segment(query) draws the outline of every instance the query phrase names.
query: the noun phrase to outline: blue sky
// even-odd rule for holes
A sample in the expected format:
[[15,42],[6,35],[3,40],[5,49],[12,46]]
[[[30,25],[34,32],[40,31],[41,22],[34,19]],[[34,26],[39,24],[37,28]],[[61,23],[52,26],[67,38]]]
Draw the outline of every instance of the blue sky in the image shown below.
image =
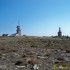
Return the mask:
[[0,0],[0,34],[6,33],[11,34],[16,32],[16,27],[18,23],[18,19],[19,20],[22,32],[22,34],[27,35],[42,36],[52,36],[57,35],[58,29],[60,26],[63,33],[63,35],[69,35],[70,37],[70,0]]

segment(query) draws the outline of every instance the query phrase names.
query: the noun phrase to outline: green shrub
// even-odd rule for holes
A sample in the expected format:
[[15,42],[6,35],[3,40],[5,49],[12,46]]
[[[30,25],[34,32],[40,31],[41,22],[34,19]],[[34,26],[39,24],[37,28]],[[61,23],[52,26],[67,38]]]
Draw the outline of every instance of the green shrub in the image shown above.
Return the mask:
[[49,47],[53,47],[54,43],[53,45],[53,41],[49,40],[47,46]]

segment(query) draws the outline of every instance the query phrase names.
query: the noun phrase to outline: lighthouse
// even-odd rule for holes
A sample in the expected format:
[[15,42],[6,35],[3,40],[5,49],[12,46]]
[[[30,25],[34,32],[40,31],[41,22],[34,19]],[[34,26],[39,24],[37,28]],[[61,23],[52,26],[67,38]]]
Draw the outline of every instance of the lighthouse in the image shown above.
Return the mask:
[[18,36],[21,36],[21,29],[19,24],[19,20],[18,23],[18,24],[16,28],[17,28],[16,33]]
[[62,35],[61,28],[59,26],[58,37],[61,37]]

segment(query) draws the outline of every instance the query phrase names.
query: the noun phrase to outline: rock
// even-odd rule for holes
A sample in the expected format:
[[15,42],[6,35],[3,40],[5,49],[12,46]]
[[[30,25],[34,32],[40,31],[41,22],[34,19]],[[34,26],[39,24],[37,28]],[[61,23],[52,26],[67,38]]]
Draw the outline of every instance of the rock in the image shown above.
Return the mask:
[[17,65],[18,65],[18,66],[22,64],[22,61],[18,61],[14,64]]

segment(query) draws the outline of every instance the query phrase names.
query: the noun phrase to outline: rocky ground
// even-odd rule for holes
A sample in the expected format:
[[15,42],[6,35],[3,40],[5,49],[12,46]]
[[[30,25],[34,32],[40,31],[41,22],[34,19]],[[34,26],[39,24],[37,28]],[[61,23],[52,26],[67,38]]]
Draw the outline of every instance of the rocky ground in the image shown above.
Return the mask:
[[[61,69],[56,69],[54,68],[56,64],[59,68],[60,65],[63,65],[63,67],[70,67],[70,39],[53,38],[43,38],[37,37],[39,38],[33,37],[0,37],[0,70],[31,70],[31,66],[32,64],[35,65],[35,70],[63,70],[60,68]],[[70,70],[70,69],[66,68],[68,69],[62,69],[65,70]]]

